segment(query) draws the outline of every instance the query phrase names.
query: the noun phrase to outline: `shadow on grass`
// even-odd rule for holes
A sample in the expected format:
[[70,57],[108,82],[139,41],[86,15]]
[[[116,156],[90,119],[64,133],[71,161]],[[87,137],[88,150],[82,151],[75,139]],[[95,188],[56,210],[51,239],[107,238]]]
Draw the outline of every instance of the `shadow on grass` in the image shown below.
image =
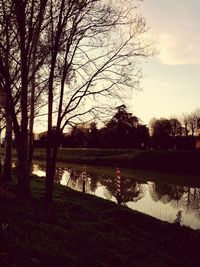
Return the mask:
[[[151,266],[200,266],[200,261],[199,257],[200,237],[199,232],[175,225],[161,222],[151,217],[130,210],[105,200],[96,197],[71,190],[59,185],[55,185],[54,197],[54,201],[50,203],[44,202],[44,182],[43,178],[32,177],[32,187],[33,199],[28,201],[15,199],[4,195],[0,195],[0,266],[68,266],[72,267],[95,266],[104,267],[121,266],[119,267],[136,266],[140,267]],[[12,184],[7,187],[2,185],[8,191],[14,193],[15,188]]]

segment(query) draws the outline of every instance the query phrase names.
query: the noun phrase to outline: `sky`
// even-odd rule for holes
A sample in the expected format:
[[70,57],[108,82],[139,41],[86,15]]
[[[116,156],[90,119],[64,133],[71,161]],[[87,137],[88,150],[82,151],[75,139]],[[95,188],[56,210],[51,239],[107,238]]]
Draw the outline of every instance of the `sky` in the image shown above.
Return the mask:
[[[148,36],[155,40],[157,50],[160,51],[158,55],[148,60],[146,63],[142,64],[143,78],[141,81],[141,90],[134,93],[126,103],[128,112],[131,112],[142,120],[143,123],[148,125],[149,121],[153,118],[160,118],[180,117],[184,113],[188,114],[200,107],[200,33],[199,29],[200,25],[200,18],[199,14],[200,6],[200,0],[143,0],[138,10],[146,20],[149,29]],[[42,118],[42,122],[38,122],[35,131],[38,132],[47,127]]]
[[148,33],[156,42],[159,53],[156,57],[148,60],[142,67],[144,76],[141,82],[142,90],[135,93],[128,105],[128,110],[141,119],[147,125],[149,120],[154,117],[159,118],[164,117],[169,118],[173,116],[180,116],[184,113],[189,113],[200,107],[200,33],[199,29],[200,25],[200,18],[199,14],[200,6],[200,0],[144,0],[139,9],[142,15],[145,17],[147,24],[150,28]]

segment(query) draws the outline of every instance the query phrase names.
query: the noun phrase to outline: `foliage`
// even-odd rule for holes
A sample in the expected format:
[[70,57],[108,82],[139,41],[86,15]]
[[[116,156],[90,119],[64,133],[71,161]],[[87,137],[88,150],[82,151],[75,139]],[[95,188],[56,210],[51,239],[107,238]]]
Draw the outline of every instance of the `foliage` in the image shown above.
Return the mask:
[[[148,128],[144,125],[140,124],[140,120],[136,117],[126,111],[125,105],[120,105],[122,106],[116,107],[117,111],[114,115],[106,124],[103,128],[99,129],[98,130],[97,125],[94,121],[89,124],[83,124],[74,126],[69,134],[62,135],[61,145],[64,147],[77,147],[96,148],[100,147],[109,148],[145,148],[148,143],[149,135]],[[40,141],[46,140],[45,133],[40,135]]]
[[101,131],[101,136],[100,136],[102,144],[103,147],[120,148],[141,148],[143,143],[144,148],[147,144],[148,139],[149,135],[148,133],[148,129],[145,125],[141,125],[140,122],[139,118],[136,117],[126,111],[126,106],[124,105],[120,105],[122,106],[116,107],[117,111],[113,117],[112,118]]
[[[193,130],[190,131],[189,122],[186,115],[184,115],[182,119],[179,120],[178,119],[174,117],[169,119],[163,118],[158,119],[154,118],[151,120],[149,125],[151,134],[151,147],[158,149],[171,149],[175,150],[180,149],[195,149],[196,145],[195,146],[196,138],[194,135],[194,129],[196,129],[196,137],[198,134],[198,129],[197,124],[199,116],[198,118],[197,114],[195,119],[193,116],[193,123],[195,120],[195,124],[191,124],[193,125]],[[182,120],[182,124],[180,121]]]
[[[193,136],[192,133],[186,132],[180,121],[175,117],[168,119],[164,118],[158,119],[152,119],[149,125],[150,129],[145,125],[141,124],[140,119],[132,114],[127,112],[125,104],[115,108],[117,110],[113,116],[102,128],[98,128],[96,122],[87,123],[83,123],[76,125],[71,128],[71,131],[60,136],[60,143],[62,147],[87,148],[125,148],[129,149],[133,148],[142,149],[147,149],[151,148],[156,149],[167,149],[180,150],[187,149],[185,150],[195,149],[196,145],[196,137]],[[46,147],[47,141],[47,132],[39,133],[39,140],[35,142],[35,147]],[[56,128],[53,126],[52,137],[52,143],[57,138],[56,133]],[[151,132],[151,136],[149,135],[149,131]]]

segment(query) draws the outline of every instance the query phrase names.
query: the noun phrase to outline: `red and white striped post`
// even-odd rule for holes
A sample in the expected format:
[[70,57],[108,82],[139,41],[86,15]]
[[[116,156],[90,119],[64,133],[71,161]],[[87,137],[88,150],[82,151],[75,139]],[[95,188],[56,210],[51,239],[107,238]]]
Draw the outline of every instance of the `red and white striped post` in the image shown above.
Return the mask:
[[59,165],[57,166],[56,167],[54,178],[54,180],[57,184],[59,180],[59,167],[60,169]]
[[84,192],[85,194],[86,190],[86,183],[87,175],[86,170],[86,166],[83,167],[82,178],[82,192]]
[[61,166],[61,162],[59,162],[59,164],[56,174],[56,182],[60,183],[61,179],[62,179],[63,171],[62,167]]
[[117,168],[116,171],[116,195],[117,203],[120,204],[121,204],[122,200],[121,189],[121,172],[119,168]]

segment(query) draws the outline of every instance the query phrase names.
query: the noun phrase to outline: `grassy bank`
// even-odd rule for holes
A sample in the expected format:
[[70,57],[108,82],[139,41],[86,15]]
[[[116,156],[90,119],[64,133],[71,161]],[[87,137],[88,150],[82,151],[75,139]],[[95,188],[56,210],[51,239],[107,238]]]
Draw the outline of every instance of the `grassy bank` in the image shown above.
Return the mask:
[[[200,174],[199,161],[200,163],[200,151],[146,151],[123,149],[60,149],[58,156],[58,160],[64,162],[69,162],[89,164],[111,166],[125,167],[143,169],[157,170],[164,171],[181,173],[196,174]],[[34,154],[34,158],[40,160],[45,158],[45,149],[36,149]]]
[[54,194],[54,202],[48,205],[42,198],[44,191],[44,184],[42,179],[34,177],[32,181],[32,187],[33,199],[28,201],[15,200],[15,187],[12,185],[6,187],[1,184],[0,198],[0,266],[58,266],[83,267],[87,266],[104,267],[120,266],[141,267],[150,266],[154,267],[159,266],[163,267],[174,266],[199,266],[200,262],[199,254],[200,242],[200,235],[198,231],[194,231],[178,225],[165,223],[150,217],[117,205],[108,201],[89,195],[73,191],[61,186],[57,185]]
[[[63,148],[59,150],[58,157],[58,161],[66,162],[71,163],[76,163],[96,165],[132,168],[163,171],[178,173],[195,174],[200,175],[199,161],[200,163],[200,151],[145,151],[129,149],[97,149]],[[45,149],[35,149],[34,154],[34,159],[39,160],[46,160]],[[13,155],[17,154],[13,150]],[[1,152],[3,155],[3,150]]]

